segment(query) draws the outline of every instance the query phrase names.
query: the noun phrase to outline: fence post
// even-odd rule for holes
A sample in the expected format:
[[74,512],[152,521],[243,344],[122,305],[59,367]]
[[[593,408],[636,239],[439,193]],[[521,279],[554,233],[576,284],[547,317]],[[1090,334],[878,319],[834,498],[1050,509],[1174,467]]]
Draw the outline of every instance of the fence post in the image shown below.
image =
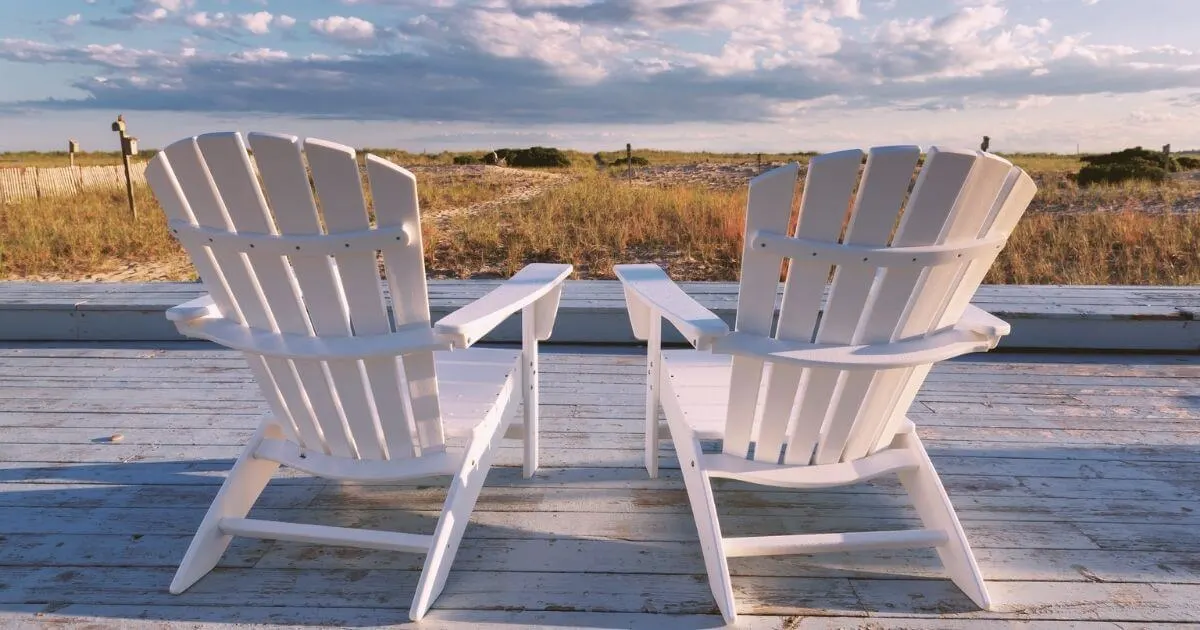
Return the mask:
[[138,216],[135,204],[132,181],[130,157],[137,154],[137,139],[126,134],[126,126],[123,115],[119,114],[116,121],[112,123],[112,130],[120,135],[121,151],[123,160],[127,194],[129,207],[132,218],[136,221]]
[[627,143],[626,147],[627,155],[627,178],[630,183],[632,182],[632,156],[631,143]]

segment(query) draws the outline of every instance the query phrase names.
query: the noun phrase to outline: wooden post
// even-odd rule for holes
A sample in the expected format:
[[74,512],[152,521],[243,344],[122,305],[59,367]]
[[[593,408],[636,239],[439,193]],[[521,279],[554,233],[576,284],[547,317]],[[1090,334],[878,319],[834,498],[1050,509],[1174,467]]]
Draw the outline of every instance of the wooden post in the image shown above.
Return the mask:
[[127,194],[129,207],[132,219],[136,221],[138,217],[135,203],[132,183],[131,178],[131,173],[130,156],[127,154],[123,154],[123,160]]
[[137,221],[137,213],[133,190],[130,157],[137,153],[137,139],[129,136],[126,131],[126,126],[123,116],[119,114],[116,121],[112,125],[112,131],[119,133],[125,176],[128,201],[130,212],[133,219]]
[[627,178],[630,183],[632,182],[632,156],[631,143],[627,143],[626,147],[627,153]]
[[70,138],[68,145],[68,149],[70,164],[71,168],[75,166],[75,162],[74,155],[78,151],[79,147],[78,142]]

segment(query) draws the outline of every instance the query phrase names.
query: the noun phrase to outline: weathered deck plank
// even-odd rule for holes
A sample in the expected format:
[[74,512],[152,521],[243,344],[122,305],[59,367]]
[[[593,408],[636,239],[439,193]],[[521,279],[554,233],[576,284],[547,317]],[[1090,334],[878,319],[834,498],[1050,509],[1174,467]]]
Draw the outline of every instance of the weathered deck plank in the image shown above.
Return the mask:
[[[932,552],[910,551],[736,559],[731,563],[742,615],[739,628],[1041,628],[1168,627],[1200,618],[1200,357],[1177,355],[989,355],[946,362],[935,369],[912,409],[1000,605],[995,611],[978,611],[947,581]],[[165,586],[224,474],[265,409],[241,357],[206,343],[11,344],[0,347],[0,625],[99,625],[217,627],[229,624],[370,626],[401,624],[420,565],[421,556],[238,539],[215,572],[180,597],[167,594]],[[662,479],[649,480],[641,469],[640,402],[643,357],[636,348],[550,348],[543,354],[543,469],[533,481],[520,478],[520,447],[506,445],[485,487],[445,593],[421,628],[602,627],[689,628],[718,627],[678,469],[665,443]],[[767,490],[732,482],[719,484],[718,506],[730,535],[912,526],[916,521],[896,482],[884,480],[864,486],[814,493]],[[416,484],[340,485],[291,473],[270,484],[254,515],[321,523],[429,531],[443,492]]]
[[[1195,322],[1200,313],[1200,291],[1197,287],[1026,285],[983,285],[972,303],[1014,323],[1014,332],[1003,340],[1000,347],[1120,350],[1200,350],[1200,327]],[[0,282],[0,340],[175,340],[181,337],[163,316],[165,309],[203,294],[199,283],[56,283]],[[633,343],[620,285],[615,281],[567,281],[552,342],[559,343]],[[439,280],[430,282],[431,309],[436,319],[493,289],[499,280]],[[682,288],[727,321],[732,322],[737,298],[737,284],[717,282],[685,282]],[[487,336],[488,341],[503,342],[520,340],[520,326],[514,317]],[[683,339],[668,329],[663,341],[680,343]]]

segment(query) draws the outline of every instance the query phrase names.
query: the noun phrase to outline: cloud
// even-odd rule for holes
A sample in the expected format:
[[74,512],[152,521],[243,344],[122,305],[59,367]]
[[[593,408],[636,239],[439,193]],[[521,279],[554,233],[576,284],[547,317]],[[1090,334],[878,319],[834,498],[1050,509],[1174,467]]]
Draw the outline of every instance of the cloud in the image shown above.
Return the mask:
[[128,30],[142,25],[153,24],[163,22],[194,5],[194,0],[135,0],[132,4],[119,10],[119,17],[93,19],[90,23],[97,26],[121,30]]
[[75,26],[81,21],[82,17],[80,13],[75,13],[67,16],[57,21],[61,24],[65,26]]
[[2,38],[0,42],[0,58],[12,61],[47,63],[70,63],[94,66],[109,70],[119,70],[136,69],[147,72],[166,71],[169,66],[177,65],[178,61],[171,55],[151,50],[128,48],[120,44],[104,45],[94,44],[76,47],[51,44],[21,39]]
[[554,70],[566,79],[579,82],[595,82],[608,75],[609,60],[628,51],[630,47],[601,35],[585,33],[579,25],[569,23],[549,13],[538,12],[526,17],[507,11],[476,10],[470,13],[465,22],[463,31],[465,38],[478,50],[498,58],[534,60]]
[[838,18],[862,19],[863,17],[860,4],[861,0],[820,0],[818,6],[829,13],[831,17]]
[[237,16],[243,28],[252,33],[257,34],[264,34],[269,32],[273,18],[272,14],[266,11],[262,11],[250,14],[244,14]]
[[266,48],[259,48],[233,53],[230,57],[232,61],[253,63],[285,60],[289,58],[289,54],[285,51]]
[[226,29],[232,27],[233,23],[231,15],[221,12],[214,13],[202,12],[196,12],[185,17],[185,23],[190,26],[200,29],[219,28]]
[[[1014,20],[996,1],[960,3],[941,15],[903,19],[869,14],[881,3],[838,0],[576,0],[342,0],[344,5],[378,4],[401,10],[392,21],[337,15],[308,21],[312,34],[356,52],[308,55],[254,45],[233,54],[209,52],[193,40],[180,52],[101,45],[76,46],[19,39],[0,39],[0,59],[32,63],[67,63],[86,68],[87,77],[71,84],[89,95],[81,100],[25,103],[21,106],[273,114],[357,120],[397,120],[537,124],[575,123],[774,122],[824,112],[883,109],[907,111],[1028,110],[1050,106],[1056,98],[1103,94],[1137,94],[1158,90],[1200,88],[1200,69],[1191,50],[1164,45],[1144,48],[1091,42],[1087,33],[1062,33],[1047,19]],[[135,2],[137,10],[163,9],[175,20],[201,32],[260,34],[296,26],[295,18],[263,11],[242,14],[188,10],[191,2]]]
[[219,31],[227,33],[237,33],[242,32],[257,35],[263,35],[269,33],[272,26],[287,29],[295,25],[296,19],[286,15],[273,15],[265,10],[254,13],[236,14],[220,12],[211,13],[204,11],[199,11],[185,16],[184,21],[188,26],[201,31]]
[[1053,96],[1031,95],[1018,100],[1015,104],[1015,108],[1019,110],[1026,109],[1032,109],[1045,107],[1049,105],[1055,100]]
[[372,22],[356,17],[335,16],[311,20],[308,25],[315,33],[342,44],[355,45],[371,45],[375,43],[376,33],[376,27]]
[[1005,10],[994,3],[963,7],[948,16],[889,20],[876,29],[869,41],[856,43],[837,56],[842,63],[856,72],[884,79],[922,80],[978,75],[989,72],[1037,68],[1043,62],[1034,54],[1040,39],[1052,29],[1052,23],[1043,19],[1031,25],[1008,25]]

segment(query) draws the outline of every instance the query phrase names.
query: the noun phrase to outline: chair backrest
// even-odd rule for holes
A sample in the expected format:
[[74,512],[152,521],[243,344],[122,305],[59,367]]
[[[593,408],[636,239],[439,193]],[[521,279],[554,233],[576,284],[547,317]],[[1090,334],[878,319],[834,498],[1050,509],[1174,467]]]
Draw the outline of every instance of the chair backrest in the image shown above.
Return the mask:
[[[873,344],[920,337],[956,323],[1037,189],[1028,174],[1000,157],[983,152],[930,150],[909,195],[909,188],[921,154],[918,146],[872,148],[860,179],[863,151],[853,150],[822,155],[810,161],[795,230],[789,235],[798,167],[795,163],[764,174],[751,181],[735,331],[790,341],[826,344]],[[754,460],[767,463],[824,464],[859,459],[889,444],[930,367],[851,371],[828,368],[805,368],[743,356],[734,356],[724,452],[748,458],[750,440],[755,439]],[[939,262],[932,256],[861,256],[862,248],[907,248],[942,245]],[[772,329],[782,261],[789,260],[777,325]]]
[[[264,335],[279,333],[331,339],[386,334],[401,328],[431,327],[415,179],[408,171],[370,154],[365,158],[377,227],[372,228],[358,162],[352,148],[314,139],[254,133],[248,135],[252,158],[240,133],[217,133],[182,139],[156,155],[146,170],[149,182],[221,315]],[[323,360],[268,357],[249,352],[245,355],[274,413],[289,438],[304,447],[337,456],[372,460],[405,458],[445,450],[432,351],[426,350],[385,358]],[[394,317],[393,328],[381,286],[378,252],[382,254]]]

